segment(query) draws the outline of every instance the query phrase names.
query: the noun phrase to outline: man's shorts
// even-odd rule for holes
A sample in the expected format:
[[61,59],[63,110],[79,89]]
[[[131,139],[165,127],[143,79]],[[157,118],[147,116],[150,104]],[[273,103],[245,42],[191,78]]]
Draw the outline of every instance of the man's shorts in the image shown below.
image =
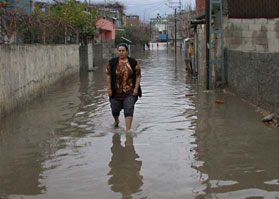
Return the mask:
[[123,99],[119,99],[115,98],[110,99],[111,107],[112,111],[112,115],[115,116],[119,116],[122,109],[124,109],[124,116],[126,117],[131,116],[132,118],[134,111],[134,105],[136,101],[136,97],[134,96],[128,96]]

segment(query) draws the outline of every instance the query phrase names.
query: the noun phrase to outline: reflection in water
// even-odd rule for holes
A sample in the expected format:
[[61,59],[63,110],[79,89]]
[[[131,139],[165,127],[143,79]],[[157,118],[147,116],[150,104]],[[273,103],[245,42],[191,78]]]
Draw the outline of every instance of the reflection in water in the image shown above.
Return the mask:
[[[0,151],[0,198],[5,198],[10,194],[36,195],[37,195],[42,193],[46,188],[40,184],[40,173],[42,172],[41,163],[41,159],[39,151],[35,152],[31,151],[30,154],[24,154],[19,149],[13,149],[17,147],[21,148],[22,146],[21,144],[17,145],[9,146],[5,144],[1,144]],[[17,160],[17,157],[21,157],[20,160],[21,161]],[[2,135],[0,140],[3,139]]]
[[[198,98],[194,100],[198,113],[197,126],[195,134],[197,147],[195,147],[197,164],[192,167],[201,173],[201,178],[202,184],[205,185],[204,191],[199,193],[196,198],[255,198],[274,198],[279,197],[278,193],[279,187],[277,181],[279,178],[279,168],[278,147],[279,137],[274,132],[272,128],[268,129],[261,123],[255,121],[261,118],[255,118],[255,113],[252,108],[248,109],[246,104],[242,103],[237,97],[221,95],[217,93],[210,93],[198,92]],[[221,106],[215,104],[214,101],[221,98],[227,103]]]
[[115,133],[112,139],[113,145],[111,148],[112,156],[109,166],[111,169],[108,175],[111,176],[108,182],[109,185],[111,185],[111,190],[115,192],[120,192],[124,198],[132,198],[132,194],[136,193],[141,191],[140,188],[143,184],[142,179],[144,178],[140,174],[140,170],[142,165],[142,161],[137,160],[139,157],[134,148],[133,142],[133,138],[131,134],[126,134],[125,146],[121,146],[121,139],[120,141],[121,136]]
[[[0,198],[7,198],[11,195],[24,195],[28,196],[41,194],[47,191],[47,187],[42,183],[43,162],[49,158],[53,152],[58,149],[57,134],[56,129],[61,126],[60,121],[64,121],[69,118],[76,109],[77,108],[70,109],[64,100],[64,95],[69,96],[68,101],[75,105],[79,103],[76,97],[78,86],[70,82],[74,82],[80,79],[76,76],[72,76],[71,81],[66,80],[59,82],[57,86],[49,87],[49,94],[42,99],[35,100],[32,104],[26,106],[20,111],[15,111],[6,117],[1,119],[0,124]],[[67,88],[62,87],[67,84]],[[64,88],[62,93],[60,88]]]

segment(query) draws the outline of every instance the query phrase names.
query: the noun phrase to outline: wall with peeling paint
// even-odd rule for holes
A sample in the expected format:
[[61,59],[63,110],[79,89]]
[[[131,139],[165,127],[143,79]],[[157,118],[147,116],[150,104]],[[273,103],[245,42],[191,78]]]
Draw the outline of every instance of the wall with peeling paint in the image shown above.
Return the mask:
[[244,51],[247,52],[269,52],[274,53],[279,52],[279,18],[269,19],[263,19],[265,18],[257,19],[232,19],[225,17],[223,22],[224,28],[224,32],[225,46],[227,49]]
[[11,111],[16,107],[25,103],[42,94],[48,86],[54,83],[60,79],[74,73],[79,72],[79,45],[1,45],[0,50],[0,117]]

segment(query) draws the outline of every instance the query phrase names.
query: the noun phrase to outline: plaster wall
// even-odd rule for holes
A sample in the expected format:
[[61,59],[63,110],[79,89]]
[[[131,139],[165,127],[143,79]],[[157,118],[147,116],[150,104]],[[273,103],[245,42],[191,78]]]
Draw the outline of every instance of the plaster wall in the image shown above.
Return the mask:
[[11,111],[18,106],[23,104],[42,94],[47,87],[62,78],[79,71],[79,45],[4,45],[0,45],[0,99],[0,117]]
[[279,113],[279,53],[266,53],[246,52],[234,50],[226,50],[226,65],[228,73],[227,79],[230,90],[236,93],[242,97],[251,101],[255,104],[261,107],[274,112]]
[[275,53],[279,52],[279,18],[271,19],[263,19],[265,18],[257,19],[232,19],[225,17],[224,20],[224,34],[225,48],[232,50],[235,50],[247,52],[264,52]]

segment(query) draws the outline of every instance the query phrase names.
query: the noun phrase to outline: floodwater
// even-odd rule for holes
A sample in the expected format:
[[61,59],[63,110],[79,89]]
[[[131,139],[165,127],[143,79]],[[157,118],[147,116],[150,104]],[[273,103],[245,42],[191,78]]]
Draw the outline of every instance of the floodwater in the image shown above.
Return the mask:
[[[43,97],[22,109],[15,112],[0,121],[0,199],[119,199],[123,198],[146,199],[201,199],[208,198],[213,199],[266,198],[270,199],[279,198],[279,130],[261,123],[262,117],[254,108],[237,97],[219,92],[206,92],[199,88],[196,81],[186,74],[182,57],[179,55],[176,63],[172,51],[154,51],[135,55],[142,67],[142,82],[143,96],[136,104],[132,134],[125,135],[125,128],[123,112],[121,113],[120,128],[114,129],[105,85],[105,66],[99,66],[94,72],[84,76],[74,76],[54,87]],[[215,100],[223,100],[225,104],[215,104]],[[186,98],[185,94],[194,94]]]

